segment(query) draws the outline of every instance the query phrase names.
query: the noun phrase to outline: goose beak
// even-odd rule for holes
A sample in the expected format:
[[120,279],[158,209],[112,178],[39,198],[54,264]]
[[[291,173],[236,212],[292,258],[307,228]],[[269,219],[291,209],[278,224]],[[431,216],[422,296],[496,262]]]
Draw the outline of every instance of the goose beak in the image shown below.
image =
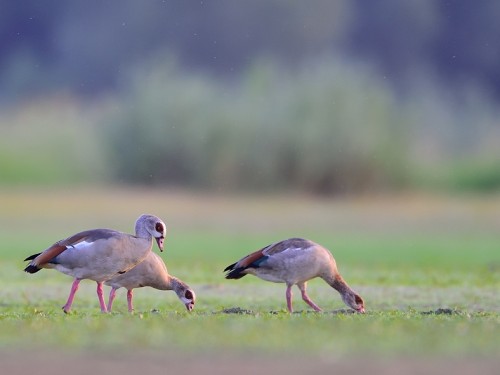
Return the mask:
[[158,246],[161,252],[163,252],[164,244],[164,238],[163,236],[161,237],[157,237],[156,240]]
[[189,312],[191,312],[194,308],[194,303],[190,302],[189,302],[185,304],[186,307]]
[[358,310],[358,313],[360,313],[364,314],[365,313],[365,309],[366,308],[362,307]]

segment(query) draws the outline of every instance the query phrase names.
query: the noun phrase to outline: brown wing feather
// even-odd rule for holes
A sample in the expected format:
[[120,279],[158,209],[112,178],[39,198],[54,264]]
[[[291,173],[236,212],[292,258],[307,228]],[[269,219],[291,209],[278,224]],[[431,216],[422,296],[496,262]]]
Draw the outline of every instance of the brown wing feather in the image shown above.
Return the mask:
[[59,241],[41,253],[32,255],[26,258],[25,261],[31,260],[28,266],[23,270],[29,273],[36,273],[54,258],[61,254],[69,247],[73,247],[83,241],[94,242],[100,239],[107,239],[120,233],[109,229],[95,229],[81,232],[67,238]]
[[311,241],[300,238],[292,238],[285,240],[281,241],[271,244],[248,255],[240,260],[236,265],[238,267],[247,267],[251,264],[256,261],[260,258],[264,256],[268,256],[277,254],[286,250],[290,248],[307,248],[314,244]]
[[264,264],[269,257],[291,248],[298,249],[306,249],[316,244],[308,240],[300,238],[291,238],[286,240],[280,241],[267,246],[261,249],[251,253],[237,262],[228,266],[223,270],[229,272],[226,276],[227,279],[238,279],[246,275],[246,269],[251,268],[257,268]]
[[52,259],[61,253],[65,250],[66,250],[67,246],[56,243],[49,248],[43,252],[31,262],[32,265],[39,266],[47,263]]
[[265,248],[256,251],[248,255],[237,262],[228,266],[223,270],[228,272],[225,277],[228,279],[238,279],[244,277],[246,274],[245,270],[249,267],[255,262],[264,257],[263,252]]
[[264,256],[263,252],[266,248],[255,251],[240,260],[236,265],[237,267],[241,267],[245,268],[247,267],[254,262]]
[[47,263],[52,259],[60,254],[64,251],[69,247],[75,245],[80,242],[84,240],[88,237],[90,231],[84,231],[76,234],[63,240],[59,241],[44,251],[33,260],[30,265],[38,266],[43,265]]

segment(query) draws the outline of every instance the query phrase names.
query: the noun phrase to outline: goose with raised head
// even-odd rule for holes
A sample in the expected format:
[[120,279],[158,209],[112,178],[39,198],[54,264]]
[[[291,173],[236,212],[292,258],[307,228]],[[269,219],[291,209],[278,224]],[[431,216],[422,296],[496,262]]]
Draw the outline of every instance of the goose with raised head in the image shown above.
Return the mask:
[[126,272],[145,259],[152,249],[152,238],[156,240],[160,251],[163,251],[164,241],[166,234],[166,225],[161,219],[153,215],[141,215],[135,222],[135,235],[125,233],[109,229],[96,229],[83,231],[57,242],[44,251],[27,257],[24,261],[30,261],[29,265],[23,270],[29,273],[35,273],[44,268],[55,269],[74,278],[70,294],[66,303],[63,307],[65,313],[69,312],[81,280],[86,279],[94,280],[97,284],[97,293],[102,313],[106,312],[107,308],[103,296],[103,282],[118,274]]

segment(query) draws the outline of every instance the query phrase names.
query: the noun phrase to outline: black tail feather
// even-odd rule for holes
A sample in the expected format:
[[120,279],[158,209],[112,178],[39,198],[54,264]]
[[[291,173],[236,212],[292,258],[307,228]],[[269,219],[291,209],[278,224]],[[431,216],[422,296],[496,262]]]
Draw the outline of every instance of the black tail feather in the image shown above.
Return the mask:
[[[42,269],[38,267],[30,264],[24,270],[25,272],[34,274]],[[26,261],[30,261],[34,259],[39,255],[42,253],[38,253],[30,256],[23,260]]]
[[238,262],[234,263],[228,266],[224,269],[224,272],[230,271],[234,269],[234,268],[237,263]]
[[35,258],[42,253],[36,253],[38,254],[34,254],[30,256],[23,260],[26,261],[33,260]]
[[28,265],[24,270],[25,272],[30,273],[32,274],[37,272],[41,270],[42,269],[34,265]]
[[224,270],[226,271],[230,271],[226,274],[225,278],[228,279],[239,279],[247,275],[243,271],[246,269],[243,267],[233,268],[229,268],[232,266],[229,266],[229,267]]

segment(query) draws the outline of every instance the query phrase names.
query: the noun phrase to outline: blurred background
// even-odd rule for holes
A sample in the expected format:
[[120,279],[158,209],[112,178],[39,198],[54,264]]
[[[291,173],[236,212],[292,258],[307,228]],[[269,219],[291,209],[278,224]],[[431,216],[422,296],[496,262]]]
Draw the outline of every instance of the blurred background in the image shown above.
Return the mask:
[[342,0],[284,1],[280,0],[148,1],[28,1],[0,3],[0,185],[4,187],[32,186],[39,187],[115,184],[181,188],[221,192],[287,192],[326,196],[408,190],[485,193],[500,190],[500,130],[498,105],[500,101],[500,2],[493,0],[379,0]]
[[[6,326],[0,333],[0,356],[2,348],[109,348],[160,348],[162,360],[166,350],[197,348],[224,353],[244,348],[244,357],[261,350],[267,354],[288,352],[301,359],[314,352],[330,364],[347,354],[357,362],[366,353],[412,357],[421,352],[433,356],[454,354],[457,358],[498,358],[498,325],[500,274],[500,2],[496,0],[218,0],[204,1],[146,0],[0,1],[0,283],[0,305]],[[61,325],[59,308],[69,289],[69,278],[57,272],[45,271],[33,276],[23,273],[25,257],[43,250],[59,239],[88,228],[105,227],[131,232],[134,220],[145,211],[162,217],[169,227],[164,257],[172,274],[189,283],[197,292],[196,314],[146,315],[144,322],[162,322],[160,329],[127,319],[124,294],[117,298],[116,310],[124,315],[86,320],[98,312],[94,283],[86,281],[75,299],[75,315]],[[222,307],[239,307],[261,313],[284,308],[284,288],[249,277],[237,282],[224,279],[222,270],[237,259],[270,243],[289,237],[307,237],[333,251],[344,278],[367,302],[367,317],[320,315],[315,325],[311,316],[219,319]],[[166,298],[156,290],[143,287],[134,300],[137,311],[174,313],[182,307],[171,292]],[[328,310],[345,307],[328,285],[318,280],[310,282],[310,297]],[[451,307],[465,313],[428,321],[421,313]],[[36,357],[30,351],[17,364]],[[306,306],[296,297],[297,310]]]

